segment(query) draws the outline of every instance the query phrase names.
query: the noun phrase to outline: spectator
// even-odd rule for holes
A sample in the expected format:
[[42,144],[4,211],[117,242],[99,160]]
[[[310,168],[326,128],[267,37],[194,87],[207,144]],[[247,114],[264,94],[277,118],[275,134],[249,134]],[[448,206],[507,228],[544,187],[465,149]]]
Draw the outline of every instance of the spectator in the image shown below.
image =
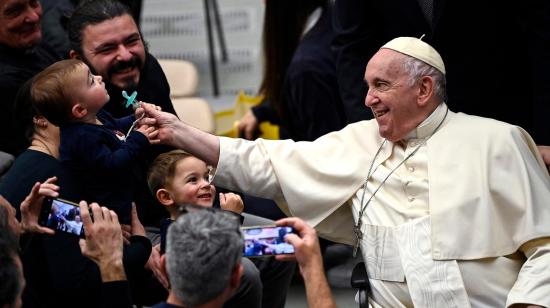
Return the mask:
[[287,234],[284,239],[293,246],[295,252],[293,256],[281,255],[277,256],[277,260],[297,260],[301,274],[303,277],[306,289],[306,294],[309,307],[324,308],[334,308],[336,307],[324,270],[318,238],[315,230],[301,219],[294,217],[292,218],[287,218],[277,221],[277,226],[289,226],[293,227],[297,234]]
[[34,77],[31,89],[32,99],[38,110],[51,122],[61,128],[60,160],[83,184],[83,199],[101,202],[117,212],[123,222],[129,223],[131,205],[137,185],[134,179],[128,175],[132,174],[134,166],[143,160],[149,144],[149,139],[155,135],[152,127],[140,126],[133,130],[135,118],[130,116],[117,120],[101,108],[110,99],[100,76],[92,75],[86,65],[78,60],[62,60],[52,65]]
[[[67,23],[70,16],[81,1],[79,0],[41,0],[44,14],[42,19],[43,35],[45,41],[47,41],[56,52],[60,58],[68,58],[70,49],[70,44],[67,31]],[[139,27],[139,21],[141,14],[142,0],[122,0],[120,1],[130,7],[134,19]]]
[[[137,90],[137,99],[160,106],[162,110],[175,114],[170,97],[170,90],[168,82],[162,69],[156,58],[148,52],[146,45],[131,11],[128,7],[118,1],[110,0],[99,0],[95,1],[82,1],[75,10],[68,22],[69,37],[71,46],[70,57],[80,59],[86,63],[94,74],[102,76],[111,100],[103,108],[117,118],[132,114],[133,110],[124,107],[126,101],[121,94],[122,89],[131,94],[133,90]],[[146,175],[149,165],[157,155],[173,148],[161,147],[151,147],[151,151],[138,166],[134,177],[139,188],[134,199],[137,205],[141,220],[145,226],[158,227],[158,222],[165,217],[164,211],[157,206],[155,197],[151,195],[147,187]],[[138,1],[131,1],[135,6]]]
[[170,89],[166,78],[157,60],[147,50],[140,31],[129,8],[118,1],[112,0],[99,0],[97,1],[84,1],[75,9],[68,23],[69,37],[71,46],[70,57],[83,60],[90,68],[92,73],[102,77],[111,100],[106,104],[105,109],[116,117],[122,117],[134,113],[131,109],[125,108],[126,100],[121,96],[122,89],[130,93],[137,89],[139,100],[153,103],[161,107],[165,111],[175,114],[170,97]]
[[[25,283],[23,275],[23,270],[20,258],[18,254],[18,249],[17,245],[13,240],[14,236],[8,226],[2,225],[6,222],[0,222],[0,305],[3,307],[11,307],[18,308],[22,306],[22,300],[21,295],[23,291]],[[0,220],[3,220],[8,214],[4,207],[0,206]]]
[[[216,193],[216,188],[209,181],[210,168],[201,160],[179,149],[159,155],[151,166],[148,177],[149,187],[158,200],[170,214],[170,219],[165,220],[161,225],[161,251],[164,251],[166,229],[180,214],[179,207],[184,204],[194,204],[206,207],[212,207]],[[294,271],[294,265],[277,261],[273,259],[257,259],[253,260],[243,259],[242,264],[244,268],[243,278],[241,284],[236,293],[226,304],[227,307],[284,307],[286,296],[286,292]],[[220,208],[236,214],[243,220],[242,212],[244,207],[243,203],[239,195],[232,193],[219,193]]]
[[[93,203],[88,207],[87,203],[83,201],[80,204],[80,211],[86,235],[86,239],[80,239],[79,245],[83,255],[89,258],[97,264],[100,270],[102,283],[101,302],[101,307],[111,307],[115,308],[122,307],[132,307],[127,278],[123,265],[123,241],[122,230],[115,212],[106,208]],[[137,221],[137,214],[134,209],[132,215],[133,221]],[[93,222],[90,215],[93,212]],[[144,237],[144,231],[142,231],[141,237]]]
[[329,132],[341,129],[346,122],[336,79],[335,59],[330,46],[334,36],[332,25],[332,0],[304,0],[300,1],[282,0],[266,0],[263,34],[263,50],[265,67],[260,92],[266,99],[261,105],[253,107],[240,121],[238,129],[248,139],[255,139],[259,122],[268,121],[282,125],[283,131],[281,138],[290,138],[296,141],[313,140]]
[[243,238],[239,226],[239,221],[236,216],[222,211],[212,211],[198,210],[181,216],[171,225],[168,231],[167,248],[166,254],[161,257],[161,264],[170,280],[171,290],[166,302],[155,305],[154,308],[169,307],[196,307],[204,305],[211,307],[222,307],[238,288],[243,271],[243,267],[241,263],[243,250]]
[[[91,204],[90,209],[94,214],[95,222],[91,221],[87,203],[81,202],[80,206],[88,236],[85,240],[81,240],[80,244],[83,254],[92,259],[97,263],[100,269],[102,282],[101,307],[131,307],[129,293],[123,261],[122,232],[115,213],[105,208],[101,208],[96,204]],[[25,280],[23,276],[23,268],[18,253],[17,240],[19,232],[19,224],[15,218],[13,209],[6,200],[0,196],[0,275],[0,305],[10,307],[22,307],[21,293],[25,287]],[[38,226],[38,218],[41,211],[43,196],[56,197],[58,188],[52,183],[53,179],[49,179],[49,183],[36,183],[29,195],[21,205],[22,211],[22,217],[21,228],[24,232],[53,234],[53,230]],[[134,224],[134,233],[144,233],[143,226],[139,232],[140,225],[134,209],[132,216]],[[97,297],[89,295],[88,300],[94,301]],[[86,303],[79,303],[79,306],[86,306]],[[72,307],[74,302],[68,303]],[[57,306],[66,306],[63,303]],[[68,297],[64,297],[65,302]]]
[[39,0],[0,0],[0,90],[2,97],[0,121],[4,126],[0,133],[0,151],[6,152],[16,156],[27,147],[22,144],[24,133],[16,129],[17,124],[13,119],[13,111],[15,107],[15,100],[17,92],[23,83],[45,68],[59,59],[51,48],[42,40],[41,26],[42,9]]
[[13,165],[0,183],[0,192],[11,204],[15,205],[20,218],[19,206],[36,182],[45,182],[48,178],[56,176],[58,184],[61,188],[60,192],[61,197],[70,200],[77,200],[81,195],[79,187],[66,171],[59,161],[60,132],[58,127],[54,125],[38,112],[32,101],[30,89],[32,85],[32,79],[24,84],[18,93],[14,118],[18,124],[17,130],[24,133],[25,139],[22,144],[28,148],[19,155]]
[[[69,262],[64,263],[65,259],[61,258],[58,251],[56,257],[61,260],[61,265],[71,264],[71,267],[77,267],[79,276],[74,281],[79,285],[71,287],[74,289],[62,288],[64,293],[69,290],[70,294],[65,294],[64,300],[61,304],[58,300],[61,293],[56,293],[56,289],[49,288],[50,281],[46,281],[37,287],[47,290],[40,299],[39,303],[24,300],[26,306],[51,306],[54,302],[59,307],[73,307],[75,302],[79,302],[79,307],[123,307],[125,302],[131,302],[126,282],[117,282],[121,280],[126,280],[126,273],[133,276],[137,268],[142,267],[147,257],[139,259],[140,255],[149,256],[151,249],[150,241],[144,237],[145,233],[134,207],[132,211],[132,226],[129,246],[119,247],[119,241],[115,240],[122,232],[115,214],[106,208],[101,208],[95,204],[91,204],[91,210],[97,218],[96,223],[91,223],[88,213],[88,205],[82,201],[79,208],[85,207],[83,222],[87,229],[87,239],[80,244],[83,253],[99,265],[98,272],[101,276],[95,286],[94,272],[89,269],[80,266],[79,260],[73,259]],[[44,196],[57,197],[59,188],[54,183],[56,178],[51,178],[43,184],[36,183],[30,193],[21,204],[21,223],[19,224],[15,218],[15,212],[9,203],[0,196],[0,229],[6,229],[2,226],[9,225],[13,236],[11,241],[17,246],[17,241],[20,231],[29,234],[35,233],[54,234],[53,230],[39,226],[38,222],[42,207]],[[47,255],[39,254],[38,256],[43,263],[32,271],[43,273],[47,266],[52,262]],[[85,275],[86,297],[80,294],[81,275]],[[23,256],[30,251],[27,244],[23,244]],[[93,291],[99,296],[90,296],[89,291]],[[52,279],[49,277],[41,277],[41,279]],[[60,266],[52,270],[61,270]],[[2,215],[5,211],[10,215]],[[29,270],[25,265],[25,273]],[[105,284],[98,284],[101,280]],[[68,252],[64,250],[62,255]]]

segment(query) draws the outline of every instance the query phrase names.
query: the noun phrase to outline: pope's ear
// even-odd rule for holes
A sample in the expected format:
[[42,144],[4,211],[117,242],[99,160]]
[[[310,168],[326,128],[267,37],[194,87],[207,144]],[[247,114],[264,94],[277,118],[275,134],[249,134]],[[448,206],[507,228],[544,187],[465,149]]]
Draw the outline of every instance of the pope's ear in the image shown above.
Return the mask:
[[74,50],[70,50],[69,53],[69,57],[72,59],[82,60],[82,59],[79,53],[78,53]]
[[173,200],[171,195],[169,191],[163,188],[157,190],[156,194],[155,194],[157,199],[162,205],[167,206],[171,206],[175,204],[174,200]]
[[419,105],[423,106],[426,105],[435,94],[435,80],[430,76],[423,76],[420,80],[420,82],[418,90],[418,101]]

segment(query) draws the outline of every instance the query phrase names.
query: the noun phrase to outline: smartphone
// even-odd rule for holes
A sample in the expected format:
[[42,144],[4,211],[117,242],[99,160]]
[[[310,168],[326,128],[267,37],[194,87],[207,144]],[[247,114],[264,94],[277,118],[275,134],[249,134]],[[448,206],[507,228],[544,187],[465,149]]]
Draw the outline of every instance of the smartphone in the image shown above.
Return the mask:
[[73,202],[57,198],[45,198],[43,204],[41,213],[39,219],[39,224],[54,230],[74,234],[83,238],[84,234],[83,224],[81,220],[79,205]]
[[284,254],[294,254],[294,247],[290,244],[285,242],[284,238],[286,234],[292,233],[296,233],[292,227],[284,226],[279,227],[277,226],[256,226],[252,227],[242,227],[245,242],[244,249],[244,257],[260,257]]

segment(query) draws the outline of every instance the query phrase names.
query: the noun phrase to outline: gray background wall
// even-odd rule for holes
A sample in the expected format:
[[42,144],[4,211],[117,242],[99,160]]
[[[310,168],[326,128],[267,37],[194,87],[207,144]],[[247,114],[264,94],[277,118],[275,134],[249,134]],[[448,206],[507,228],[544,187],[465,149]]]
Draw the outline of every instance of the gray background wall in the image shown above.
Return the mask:
[[[150,52],[158,58],[184,59],[192,62],[197,66],[200,75],[199,88],[199,96],[207,97],[212,95],[207,49],[208,49],[205,22],[205,12],[202,0],[145,0],[143,6],[141,26],[145,40],[149,43]],[[240,90],[244,90],[248,93],[255,94],[259,85],[262,67],[260,45],[264,5],[262,0],[218,0],[218,5],[225,34],[229,58],[228,63],[222,64],[218,45],[216,40],[216,57],[218,61],[220,92],[224,97],[231,98]]]

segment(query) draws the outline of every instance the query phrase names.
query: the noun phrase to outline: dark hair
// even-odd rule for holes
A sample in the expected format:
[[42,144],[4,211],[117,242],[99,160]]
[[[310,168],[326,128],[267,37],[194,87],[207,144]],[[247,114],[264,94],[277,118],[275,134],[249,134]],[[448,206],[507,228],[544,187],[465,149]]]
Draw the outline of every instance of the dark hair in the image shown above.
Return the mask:
[[82,55],[82,32],[87,25],[95,25],[114,18],[125,15],[133,16],[130,8],[118,1],[112,0],[87,0],[81,2],[79,6],[74,11],[68,22],[68,34],[71,47],[74,50],[79,54]]
[[71,111],[73,103],[73,98],[71,94],[72,87],[68,84],[79,65],[84,65],[82,61],[73,59],[59,61],[51,65],[34,77],[30,91],[31,99],[37,109],[48,121],[57,126],[65,125],[71,121]]
[[[0,239],[7,243],[13,250],[17,252],[18,248],[18,236],[13,232],[12,228],[9,224],[9,216],[11,213],[5,208],[12,205],[7,204],[4,202],[0,201],[3,204],[0,204]],[[7,199],[3,199],[7,202]]]
[[19,89],[15,98],[14,115],[14,119],[17,127],[17,131],[23,133],[23,135],[17,133],[17,137],[22,139],[17,141],[21,148],[27,148],[31,143],[32,137],[35,132],[35,126],[33,120],[34,117],[40,114],[32,102],[31,90],[32,82],[32,78],[24,83]]
[[2,238],[0,241],[0,306],[8,305],[8,307],[14,306],[22,284],[20,280],[20,271],[15,261],[17,255]]
[[328,0],[265,0],[265,12],[263,30],[263,49],[264,69],[263,78],[260,87],[259,92],[266,97],[279,114],[279,116],[283,116],[282,88],[288,67],[300,41],[305,25],[309,16],[316,8],[324,5]]
[[192,155],[182,150],[171,150],[173,151],[166,152],[159,155],[151,164],[148,171],[147,180],[149,188],[153,195],[155,196],[158,190],[165,188],[170,184],[174,177],[176,168],[178,162],[188,157],[193,157]]
[[20,279],[21,274],[15,260],[18,256],[18,246],[15,234],[13,233],[8,225],[7,219],[8,211],[2,206],[0,206],[0,306],[8,305],[8,307],[13,307],[21,290],[22,282]]

